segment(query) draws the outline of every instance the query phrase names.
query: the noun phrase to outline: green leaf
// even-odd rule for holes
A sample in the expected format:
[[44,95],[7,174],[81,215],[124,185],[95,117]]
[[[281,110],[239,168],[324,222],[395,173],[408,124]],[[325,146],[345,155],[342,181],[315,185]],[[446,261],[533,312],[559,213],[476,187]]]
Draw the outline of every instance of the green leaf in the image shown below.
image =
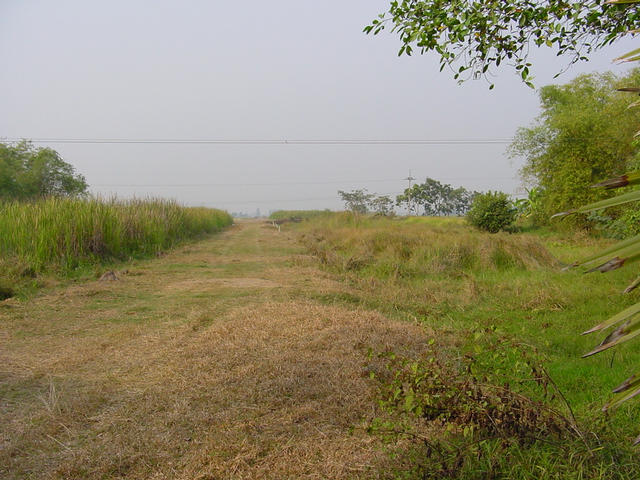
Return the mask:
[[640,377],[637,375],[633,375],[614,390],[615,396],[601,409],[605,412],[619,407],[623,403],[640,394]]
[[606,337],[600,345],[591,351],[581,356],[584,358],[600,353],[613,347],[626,342],[640,335],[640,317],[636,317],[636,318],[629,320],[619,327]]
[[640,189],[635,191],[631,192],[607,199],[589,204],[570,211],[562,212],[555,214],[550,218],[554,218],[568,215],[576,213],[587,213],[593,211],[612,207],[631,202],[640,201]]
[[632,317],[640,312],[640,302],[639,302],[626,309],[596,326],[582,333],[584,335],[600,331],[614,325],[626,320]]
[[637,48],[621,56],[614,59],[613,61],[615,62],[634,61],[630,59],[632,59],[640,54],[640,48]]
[[[614,270],[635,259],[640,255],[640,242],[636,242],[636,243],[620,249],[610,254],[601,256],[577,266],[585,268],[590,264],[597,263],[597,266],[586,271],[585,273],[589,273],[593,271],[599,271],[604,272]],[[620,265],[615,266],[616,262]]]
[[617,243],[611,247],[595,254],[582,260],[573,266],[583,266],[587,264],[592,263],[605,257],[614,255],[618,255],[626,248],[640,242],[640,235],[637,235],[631,238]]
[[626,288],[623,292],[625,294],[629,293],[640,285],[640,276],[639,276],[628,286]]
[[640,184],[640,171],[634,171],[626,174],[603,181],[596,184],[592,185],[593,188],[603,187],[607,189],[619,188],[626,186]]

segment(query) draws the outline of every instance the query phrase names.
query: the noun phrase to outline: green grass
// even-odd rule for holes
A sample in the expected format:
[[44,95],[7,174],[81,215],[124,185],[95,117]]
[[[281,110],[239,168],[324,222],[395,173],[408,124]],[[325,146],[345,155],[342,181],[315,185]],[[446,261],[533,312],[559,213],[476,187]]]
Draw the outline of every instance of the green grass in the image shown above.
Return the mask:
[[[580,439],[566,438],[560,443],[538,442],[506,446],[489,440],[469,452],[455,478],[486,478],[476,475],[490,464],[496,478],[635,478],[640,469],[640,460],[629,444],[640,432],[640,408],[638,404],[627,406],[606,419],[600,411],[615,386],[640,368],[640,350],[638,342],[621,347],[613,358],[610,352],[586,359],[580,357],[601,341],[603,336],[579,336],[581,332],[636,301],[638,295],[624,296],[619,294],[638,273],[628,267],[605,275],[563,272],[560,267],[604,247],[609,241],[580,235],[544,233],[490,234],[478,232],[457,219],[412,218],[408,219],[356,218],[341,214],[319,218],[296,227],[304,244],[329,270],[338,273],[359,292],[359,299],[334,297],[319,300],[330,303],[361,304],[393,316],[420,321],[433,331],[438,345],[452,357],[472,356],[478,368],[500,385],[507,381],[516,391],[550,405],[568,415],[567,407],[556,392],[553,398],[531,383],[514,380],[517,370],[512,354],[497,354],[512,347],[533,357],[542,364],[567,400],[588,440],[586,447]],[[489,461],[478,453],[478,447],[500,449],[500,459]]]
[[0,259],[14,264],[24,272],[42,271],[49,267],[61,267],[67,271],[82,265],[95,264],[103,261],[126,259],[130,257],[153,255],[178,243],[205,233],[217,232],[232,223],[232,218],[225,212],[213,209],[184,207],[173,201],[156,199],[123,201],[115,200],[56,198],[50,198],[32,202],[0,202]]

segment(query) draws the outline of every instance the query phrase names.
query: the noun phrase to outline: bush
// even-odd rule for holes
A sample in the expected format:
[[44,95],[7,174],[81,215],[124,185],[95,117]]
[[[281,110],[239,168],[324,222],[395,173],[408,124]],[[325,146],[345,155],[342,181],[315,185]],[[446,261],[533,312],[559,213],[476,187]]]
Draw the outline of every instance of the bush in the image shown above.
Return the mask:
[[490,192],[476,195],[467,216],[468,221],[474,226],[480,229],[493,233],[503,230],[508,231],[512,230],[517,213],[517,211],[507,194],[500,192]]

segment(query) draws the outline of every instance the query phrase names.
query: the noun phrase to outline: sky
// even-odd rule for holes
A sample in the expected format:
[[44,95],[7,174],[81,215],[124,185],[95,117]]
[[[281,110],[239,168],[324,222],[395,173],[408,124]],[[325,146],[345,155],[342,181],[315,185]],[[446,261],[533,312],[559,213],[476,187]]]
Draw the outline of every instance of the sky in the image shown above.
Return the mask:
[[[499,190],[518,195],[524,191],[517,174],[523,160],[506,156],[506,147],[518,128],[530,125],[539,113],[537,93],[524,85],[511,69],[495,71],[495,89],[490,91],[486,80],[470,81],[459,86],[447,69],[440,74],[437,55],[398,57],[399,39],[390,33],[367,37],[361,30],[389,5],[386,0],[290,0],[229,2],[196,0],[174,1],[0,0],[0,139],[53,139],[36,144],[53,148],[88,181],[92,193],[104,196],[171,197],[186,205],[218,207],[233,212],[264,213],[278,209],[342,209],[337,191],[365,188],[379,194],[399,195],[407,186],[408,172],[420,182],[428,177],[473,190]],[[622,73],[629,68],[612,64],[612,59],[636,46],[627,40],[592,55],[590,61],[574,66],[556,79],[552,78],[569,62],[548,49],[532,53],[536,86],[568,82],[578,74],[606,70]],[[492,140],[490,144],[353,145],[291,144],[298,140]],[[141,143],[127,144],[62,144],[54,139],[207,140],[241,142],[230,144]],[[245,143],[258,140],[275,141],[268,145]]]

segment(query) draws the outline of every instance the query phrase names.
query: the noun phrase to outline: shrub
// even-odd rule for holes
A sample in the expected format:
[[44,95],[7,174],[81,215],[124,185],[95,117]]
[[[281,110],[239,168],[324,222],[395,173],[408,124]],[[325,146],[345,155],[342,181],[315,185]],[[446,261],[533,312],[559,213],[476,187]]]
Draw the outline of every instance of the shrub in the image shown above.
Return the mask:
[[479,229],[494,233],[501,230],[510,231],[517,215],[517,211],[507,194],[500,192],[490,192],[476,195],[467,216],[470,223]]

